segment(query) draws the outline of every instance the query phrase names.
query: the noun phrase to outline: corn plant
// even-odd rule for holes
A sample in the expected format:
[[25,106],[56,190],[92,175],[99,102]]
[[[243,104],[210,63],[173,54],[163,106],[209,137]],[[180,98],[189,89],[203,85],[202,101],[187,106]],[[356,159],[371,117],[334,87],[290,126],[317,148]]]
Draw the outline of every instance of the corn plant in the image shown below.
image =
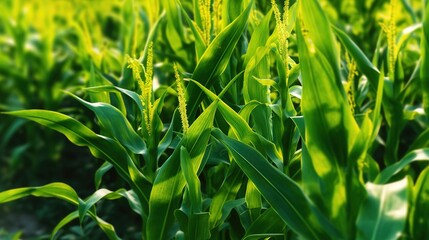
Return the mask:
[[[88,148],[94,157],[103,161],[94,174],[95,191],[87,197],[78,196],[78,191],[66,183],[56,182],[47,185],[17,188],[0,192],[0,203],[5,203],[29,196],[58,198],[75,206],[75,210],[60,220],[50,236],[56,239],[67,225],[77,221],[83,230],[91,222],[99,227],[108,239],[120,239],[119,231],[97,211],[103,208],[105,200],[125,199],[140,221],[133,224],[138,232],[134,237],[150,239],[422,239],[427,235],[428,187],[429,134],[428,129],[428,60],[429,5],[425,3],[420,17],[407,1],[392,0],[376,8],[387,15],[384,23],[378,25],[378,39],[374,45],[360,47],[343,22],[325,13],[326,1],[310,0],[284,1],[164,0],[152,5],[142,1],[124,1],[124,20],[131,24],[121,29],[117,48],[122,50],[116,55],[94,52],[91,41],[94,37],[85,24],[80,28],[82,39],[88,40],[78,46],[90,78],[88,86],[64,92],[67,96],[83,105],[95,117],[97,126],[88,126],[65,113],[44,109],[30,109],[2,113],[30,120],[64,134],[73,144]],[[113,170],[123,182],[123,188],[109,189],[106,174]],[[412,21],[398,24],[397,16],[404,6],[410,13]],[[140,31],[137,11],[151,28],[145,35]],[[341,1],[330,1],[332,12],[342,7]],[[400,32],[397,27],[410,23]]]

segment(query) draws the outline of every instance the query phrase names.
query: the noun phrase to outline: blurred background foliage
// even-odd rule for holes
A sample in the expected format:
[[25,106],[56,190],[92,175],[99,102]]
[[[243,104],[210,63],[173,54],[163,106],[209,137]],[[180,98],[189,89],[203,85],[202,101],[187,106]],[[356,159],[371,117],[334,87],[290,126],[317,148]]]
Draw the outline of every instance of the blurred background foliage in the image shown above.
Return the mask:
[[[49,109],[66,113],[81,121],[91,128],[96,128],[92,113],[80,107],[79,103],[66,96],[62,90],[70,91],[102,82],[111,82],[117,86],[124,74],[129,74],[123,64],[126,55],[139,55],[150,28],[156,18],[154,8],[148,8],[146,1],[117,1],[19,0],[6,0],[0,2],[0,111],[6,111],[24,109]],[[74,146],[61,134],[44,129],[38,125],[2,115],[0,123],[0,191],[16,187],[39,185],[54,181],[63,181],[75,187],[83,195],[87,195],[94,190],[92,174],[98,166],[97,162],[93,161],[88,150]],[[21,228],[33,234],[39,235],[51,229],[70,207],[61,202],[32,198],[0,206],[0,228],[5,227],[12,231]],[[131,218],[120,214],[110,214],[114,222],[121,224],[121,220]],[[109,182],[113,185],[122,183],[113,174]],[[121,213],[121,204],[117,204],[114,212]],[[104,77],[98,77],[94,71],[102,73]],[[108,206],[105,209],[108,213],[112,206]],[[125,207],[125,212],[130,211]]]

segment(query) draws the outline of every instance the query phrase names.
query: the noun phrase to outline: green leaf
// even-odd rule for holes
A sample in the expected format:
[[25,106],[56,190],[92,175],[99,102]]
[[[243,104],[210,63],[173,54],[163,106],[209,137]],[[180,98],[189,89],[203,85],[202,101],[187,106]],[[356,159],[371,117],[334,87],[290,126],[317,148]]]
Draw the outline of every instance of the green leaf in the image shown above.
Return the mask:
[[102,180],[102,179],[105,173],[106,173],[114,166],[108,162],[104,162],[97,170],[94,175],[94,181],[96,190],[97,188],[98,190],[101,184]]
[[192,214],[189,219],[188,228],[188,234],[187,239],[191,240],[198,239],[204,240],[210,238],[209,221],[209,213],[207,212],[202,212],[200,213]]
[[73,204],[78,205],[78,196],[74,189],[68,185],[63,183],[52,183],[42,186],[38,187],[34,187],[18,188],[0,192],[0,203],[4,203],[15,200],[32,195],[38,197],[52,197],[61,199]]
[[429,4],[426,3],[425,11],[424,15],[423,24],[423,28],[421,42],[421,58],[420,77],[423,96],[423,105],[426,115],[429,115]]
[[[315,202],[321,209],[331,219],[333,224],[339,228],[343,235],[349,235],[354,233],[354,220],[348,219],[348,199],[352,199],[354,194],[359,194],[360,190],[359,186],[354,184],[353,170],[357,164],[356,161],[349,161],[349,154],[353,147],[357,136],[359,132],[359,128],[351,111],[342,82],[340,71],[339,56],[334,36],[331,30],[331,26],[318,1],[314,0],[299,1],[299,12],[297,25],[298,47],[302,77],[302,112],[305,123],[305,143],[308,155],[303,155],[302,165],[312,165],[319,178],[303,179],[304,183],[319,185],[321,192],[316,192],[319,201]],[[313,164],[303,162],[307,161],[313,161]],[[345,169],[347,169],[349,178],[347,178]],[[361,149],[362,153],[367,149]]]
[[272,166],[259,152],[247,145],[224,135],[220,130],[214,129],[212,133],[214,137],[224,144],[236,162],[247,176],[255,185],[264,197],[277,213],[288,225],[292,230],[306,238],[311,239],[328,239],[327,231],[332,236],[339,237],[333,226],[326,228],[322,227],[314,212],[315,208],[304,194],[299,186],[292,180],[284,174]]
[[250,60],[256,53],[258,48],[266,45],[266,43],[269,37],[269,25],[272,15],[273,10],[270,10],[265,16],[262,21],[257,27],[252,35],[251,39],[248,46],[243,65],[246,66]]
[[426,129],[417,136],[411,145],[408,150],[416,150],[414,149],[429,147],[429,129]]
[[[89,81],[88,83],[90,87],[105,85],[107,81],[103,79],[100,73],[96,72],[96,70],[93,62],[91,62],[90,65],[90,74]],[[110,97],[108,93],[102,92],[95,92],[89,94],[90,96],[90,100],[93,102],[99,102],[110,103]]]
[[391,178],[402,170],[406,167],[411,163],[417,161],[429,161],[429,148],[424,148],[426,149],[420,149],[412,151],[407,154],[399,161],[394,164],[387,167],[378,175],[375,181],[375,183],[383,184],[388,182]]
[[147,182],[130,157],[127,152],[116,140],[96,134],[88,128],[78,121],[70,117],[60,113],[46,110],[24,110],[20,111],[10,112],[4,114],[22,117],[36,122],[42,125],[46,126],[63,134],[73,143],[79,146],[85,146],[89,148],[92,154],[96,157],[107,161],[113,165],[118,173],[132,188],[138,196],[140,201],[142,202],[143,210],[142,215],[145,219],[147,215],[147,210],[148,198],[147,194],[143,189],[148,187]]
[[372,89],[375,90],[378,85],[380,71],[375,67],[362,51],[345,32],[334,26],[332,27],[341,42],[355,61],[359,69],[362,73],[366,75],[371,83]]
[[230,213],[225,207],[227,202],[235,199],[243,181],[243,173],[240,169],[235,162],[231,162],[230,166],[229,166],[227,174],[219,190],[214,196],[210,205],[210,210],[209,208],[210,215],[210,219],[209,223],[210,229],[217,227],[222,224],[223,220],[227,218]]
[[51,239],[56,239],[56,236],[59,231],[66,225],[72,221],[79,218],[79,212],[77,211],[75,211],[69,214],[60,221],[58,223],[55,227],[51,234]]
[[256,220],[260,215],[262,206],[262,201],[260,192],[259,192],[254,184],[250,179],[247,184],[246,190],[245,197],[246,204],[252,221]]
[[131,207],[137,214],[141,214],[142,211],[140,203],[133,197],[133,195],[128,192],[124,189],[120,189],[114,192],[111,191],[107,189],[98,189],[98,190],[85,200],[79,200],[79,210],[78,208],[79,215],[79,219],[82,225],[84,218],[87,214],[90,209],[98,202],[103,199],[108,199],[112,200],[124,197],[128,200]]
[[217,109],[217,102],[214,102],[203,112],[191,126],[186,133],[183,138],[167,161],[161,167],[154,182],[149,201],[149,214],[146,231],[147,239],[151,240],[168,239],[174,236],[175,232],[173,227],[175,223],[174,220],[174,211],[179,208],[183,192],[186,182],[180,167],[180,147],[183,146],[188,150],[192,164],[194,169],[199,169],[210,135],[210,130],[212,126],[216,109]]
[[97,86],[86,88],[84,90],[92,92],[102,92],[106,91],[111,92],[119,92],[124,94],[131,98],[136,104],[141,112],[144,110],[143,106],[138,94],[135,92],[122,88],[114,86],[106,85],[104,86]]
[[188,152],[184,146],[180,146],[180,164],[184,177],[186,181],[188,192],[190,196],[191,206],[191,214],[198,213],[202,212],[202,197],[199,178],[198,179],[197,173],[198,169],[194,169],[194,167],[191,161],[191,158]]
[[[95,214],[91,213],[90,214],[91,218],[93,219],[100,228],[106,235],[109,240],[120,240],[121,238],[117,235],[113,225],[96,216]],[[62,219],[55,227],[51,234],[51,239],[56,239],[56,236],[59,231],[65,226],[72,221],[78,218],[79,217],[79,213],[78,211],[74,211]]]
[[175,0],[162,0],[162,4],[166,11],[166,39],[171,47],[175,52],[179,56],[184,59],[186,59],[187,54],[185,50],[185,41],[184,43],[185,35],[181,14],[181,12]]
[[146,150],[146,146],[143,140],[134,130],[129,122],[126,118],[121,111],[109,104],[99,102],[97,103],[91,103],[84,100],[80,98],[73,94],[69,93],[70,95],[95,113],[99,121],[100,127],[107,133],[112,137],[116,139],[134,153],[139,154],[143,154]]
[[428,236],[429,232],[429,222],[427,221],[427,217],[429,214],[429,169],[427,166],[420,174],[415,185],[414,190],[414,203],[410,215],[410,228],[413,239],[424,239]]
[[204,42],[200,33],[194,24],[194,23],[190,18],[180,2],[181,1],[177,1],[181,10],[182,15],[184,16],[186,21],[190,28],[194,36],[195,40],[195,46],[196,50],[197,58],[198,59],[203,55],[206,49]]
[[409,179],[405,178],[397,182],[383,185],[378,185],[370,183],[366,183],[366,189],[368,194],[360,209],[359,215],[357,221],[358,235],[358,239],[372,240],[379,239],[398,239],[405,226],[407,214],[408,202],[408,195],[407,188]]
[[261,236],[265,238],[280,235],[284,235],[286,225],[279,216],[273,208],[269,208],[258,217],[250,226],[246,231],[245,238],[244,236],[243,240],[252,239],[261,239]]
[[[207,48],[197,65],[191,78],[196,80],[204,86],[208,88],[212,86],[214,80],[223,73],[229,63],[230,58],[235,49],[236,45],[242,34],[245,28],[252,4],[249,4],[245,11],[218,35]],[[193,100],[188,102],[188,109],[189,117],[192,121],[195,117],[197,109],[203,98],[203,93],[199,91],[199,87],[194,82],[190,82],[187,87],[188,100],[189,99]]]
[[[262,136],[254,132],[246,121],[236,112],[228,105],[224,102],[215,94],[196,81],[190,80],[200,87],[203,92],[213,101],[218,101],[218,108],[221,114],[231,127],[230,131],[234,138],[238,139],[243,142],[247,143],[251,143],[258,148],[259,151],[263,153],[268,155],[272,161],[278,165],[282,165],[282,158],[281,154],[277,151],[276,146],[270,141],[269,141]],[[257,102],[249,102],[250,105],[253,105]]]

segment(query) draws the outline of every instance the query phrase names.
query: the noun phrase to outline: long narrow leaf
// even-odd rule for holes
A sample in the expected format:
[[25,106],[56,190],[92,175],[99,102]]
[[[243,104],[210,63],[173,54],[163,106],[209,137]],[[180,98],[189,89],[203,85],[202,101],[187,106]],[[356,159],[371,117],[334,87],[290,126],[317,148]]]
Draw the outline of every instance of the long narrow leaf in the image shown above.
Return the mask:
[[96,157],[107,161],[113,165],[121,177],[129,184],[139,197],[143,207],[144,206],[142,215],[147,217],[147,211],[148,197],[143,188],[148,185],[142,174],[137,168],[125,149],[115,140],[96,134],[88,128],[78,121],[66,115],[56,112],[45,110],[21,110],[23,111],[8,112],[6,114],[25,118],[36,122],[42,125],[46,126],[63,134],[73,143],[79,146],[85,146],[89,148],[92,154]]
[[42,186],[38,187],[34,187],[18,188],[5,191],[0,193],[0,203],[3,203],[16,200],[25,197],[32,195],[38,197],[53,197],[61,199],[73,204],[78,205],[78,196],[74,189],[68,185],[63,183],[52,183]]
[[410,152],[399,161],[394,164],[389,166],[382,171],[377,177],[375,182],[381,184],[387,183],[394,175],[398,173],[407,166],[411,163],[417,161],[429,161],[429,148],[424,148],[426,149],[420,149]]
[[325,229],[322,227],[313,211],[315,209],[309,200],[304,194],[299,186],[287,176],[276,169],[257,151],[245,144],[226,136],[219,129],[214,129],[212,133],[219,141],[223,143],[243,171],[253,182],[264,197],[273,208],[292,230],[306,238],[311,239],[327,239],[329,236],[326,231],[330,231],[331,236],[339,237],[335,231],[331,231],[336,228]]
[[109,104],[99,102],[95,103],[88,102],[84,100],[73,94],[69,93],[70,95],[95,113],[99,121],[101,128],[114,138],[118,140],[122,144],[128,148],[134,153],[139,154],[143,154],[146,150],[146,146],[144,142],[140,136],[136,133],[129,122],[123,114],[116,108]]

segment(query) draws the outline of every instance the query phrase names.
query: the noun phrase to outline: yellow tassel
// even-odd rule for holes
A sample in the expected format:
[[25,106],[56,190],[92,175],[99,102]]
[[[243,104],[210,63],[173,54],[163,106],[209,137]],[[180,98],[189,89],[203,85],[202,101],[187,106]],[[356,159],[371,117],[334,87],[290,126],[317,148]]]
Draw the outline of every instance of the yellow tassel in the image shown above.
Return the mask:
[[184,89],[182,85],[182,81],[179,74],[178,69],[176,64],[174,62],[174,66],[175,76],[176,82],[178,95],[179,107],[179,111],[181,118],[183,130],[184,133],[186,133],[189,128],[189,125],[187,115],[186,105],[185,94]]

